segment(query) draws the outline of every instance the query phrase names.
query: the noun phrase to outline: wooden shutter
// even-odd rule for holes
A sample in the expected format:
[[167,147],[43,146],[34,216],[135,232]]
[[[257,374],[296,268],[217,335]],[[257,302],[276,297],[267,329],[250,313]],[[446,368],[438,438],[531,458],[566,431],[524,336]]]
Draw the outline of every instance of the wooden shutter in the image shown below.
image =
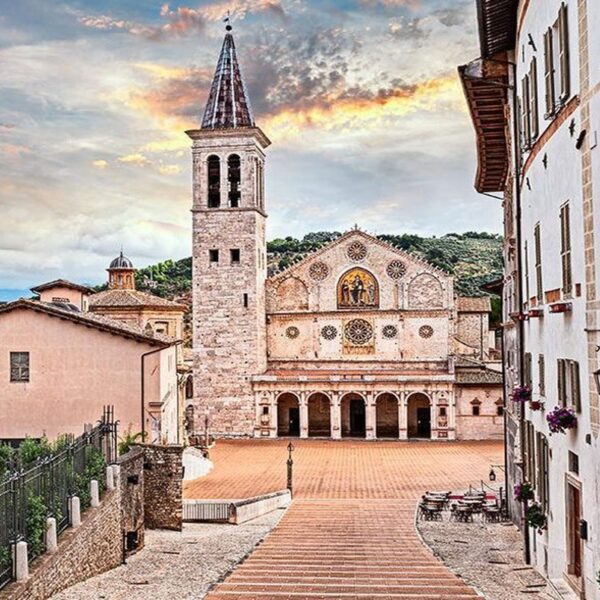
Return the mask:
[[561,407],[566,405],[566,399],[565,362],[563,359],[557,359],[557,372],[558,394],[558,403]]
[[524,384],[531,389],[532,385],[532,357],[531,353],[526,353],[524,357],[524,363],[525,361],[524,368],[525,369],[524,376]]
[[577,412],[581,412],[581,404],[580,381],[580,372],[579,363],[575,361],[570,361],[571,375],[571,398],[573,407]]
[[542,267],[541,236],[540,224],[537,224],[534,230],[535,254],[536,283],[536,296],[539,304],[543,303],[543,290]]
[[530,67],[529,78],[528,76],[530,103],[529,116],[530,122],[530,133],[532,141],[536,140],[539,134],[538,102],[537,59],[533,57]]
[[561,235],[561,255],[562,277],[562,289],[565,294],[570,294],[572,290],[572,276],[571,253],[570,211],[569,204],[565,204],[560,211]]
[[560,97],[563,102],[570,96],[570,79],[569,56],[569,43],[568,20],[568,12],[567,7],[563,1],[560,9],[558,22],[559,38],[560,83]]
[[540,396],[545,396],[545,362],[544,355],[539,354],[538,359],[538,364],[539,392]]
[[554,114],[555,98],[554,69],[553,46],[553,35],[552,28],[548,28],[544,36],[544,68],[545,73],[544,77],[545,81],[545,93],[546,115],[548,118]]
[[523,143],[525,151],[531,147],[531,123],[530,119],[531,113],[531,109],[529,87],[529,77],[527,74],[522,81],[522,121]]

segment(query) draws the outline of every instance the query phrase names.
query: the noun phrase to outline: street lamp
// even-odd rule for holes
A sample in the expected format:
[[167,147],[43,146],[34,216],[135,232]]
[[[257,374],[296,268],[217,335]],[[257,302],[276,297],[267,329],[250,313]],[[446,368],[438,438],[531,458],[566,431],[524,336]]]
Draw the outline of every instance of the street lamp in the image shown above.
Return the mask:
[[290,442],[287,447],[288,451],[287,470],[287,488],[290,492],[290,495],[293,496],[293,463],[292,454],[294,450],[294,445]]
[[492,467],[489,474],[489,478],[490,482],[495,482],[496,480],[496,474],[494,468]]

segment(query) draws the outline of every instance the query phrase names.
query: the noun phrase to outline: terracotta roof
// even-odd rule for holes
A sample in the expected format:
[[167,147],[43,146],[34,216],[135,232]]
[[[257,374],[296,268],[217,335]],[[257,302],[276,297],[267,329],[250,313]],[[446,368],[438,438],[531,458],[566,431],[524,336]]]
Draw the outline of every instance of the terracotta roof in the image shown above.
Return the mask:
[[201,129],[212,129],[254,127],[255,125],[251,107],[237,58],[233,36],[228,28],[223,44],[201,125]]
[[489,297],[485,296],[483,297],[457,297],[456,305],[458,312],[491,312],[491,302]]
[[502,62],[478,59],[466,65],[460,66],[458,70],[476,134],[478,163],[474,189],[481,193],[499,192],[504,191],[509,167],[509,153],[506,129],[505,109],[507,105],[508,73],[508,65]]
[[35,293],[39,293],[46,290],[58,287],[62,287],[76,290],[85,293],[91,294],[94,292],[90,287],[74,283],[67,280],[62,279],[58,279],[53,281],[41,284],[35,287],[31,288],[31,291]]
[[136,326],[100,315],[87,312],[82,312],[59,307],[55,304],[44,303],[39,301],[20,299],[0,307],[0,317],[5,313],[19,309],[27,309],[41,312],[79,324],[91,327],[128,338],[135,339],[153,345],[158,345],[166,347],[179,341],[174,338],[161,334],[146,331]]
[[179,310],[183,311],[187,310],[185,306],[160,297],[155,295],[135,290],[125,289],[114,289],[97,293],[91,296],[89,300],[90,309],[98,307],[108,307],[112,308],[129,307],[135,307],[139,308],[146,307],[159,307],[163,309]]

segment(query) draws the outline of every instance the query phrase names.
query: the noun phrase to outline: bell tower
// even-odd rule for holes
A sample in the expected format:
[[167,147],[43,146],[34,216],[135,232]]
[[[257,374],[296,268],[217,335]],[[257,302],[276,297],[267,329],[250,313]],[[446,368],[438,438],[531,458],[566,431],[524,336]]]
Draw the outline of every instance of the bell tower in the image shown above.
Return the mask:
[[197,417],[195,431],[203,434],[207,416],[211,435],[252,435],[255,422],[254,400],[251,377],[266,371],[266,337],[265,304],[266,259],[264,179],[265,151],[271,142],[255,123],[237,58],[232,28],[228,25],[200,129],[185,132],[193,140],[193,333],[194,355],[194,401]]

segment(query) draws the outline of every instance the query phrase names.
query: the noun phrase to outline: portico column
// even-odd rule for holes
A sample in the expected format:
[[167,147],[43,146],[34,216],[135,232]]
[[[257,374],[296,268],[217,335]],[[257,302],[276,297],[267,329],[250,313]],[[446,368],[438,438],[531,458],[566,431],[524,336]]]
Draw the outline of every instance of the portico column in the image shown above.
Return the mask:
[[372,440],[376,439],[376,406],[373,392],[370,391],[365,393],[366,401],[366,439]]
[[456,399],[454,390],[448,390],[448,409],[449,413],[448,418],[448,439],[452,440],[456,439]]
[[308,408],[307,397],[308,395],[306,391],[299,392],[299,401],[300,423],[300,438],[308,438]]
[[332,439],[341,439],[341,414],[340,397],[338,392],[333,392],[331,399],[330,407],[331,413],[331,435]]
[[270,402],[269,407],[271,419],[271,437],[277,438],[278,434],[278,408],[276,399],[277,395],[275,392],[271,392],[270,397]]
[[398,393],[399,402],[398,400],[398,409],[399,413],[398,417],[399,429],[399,439],[405,440],[408,438],[407,431],[407,392],[403,391]]

